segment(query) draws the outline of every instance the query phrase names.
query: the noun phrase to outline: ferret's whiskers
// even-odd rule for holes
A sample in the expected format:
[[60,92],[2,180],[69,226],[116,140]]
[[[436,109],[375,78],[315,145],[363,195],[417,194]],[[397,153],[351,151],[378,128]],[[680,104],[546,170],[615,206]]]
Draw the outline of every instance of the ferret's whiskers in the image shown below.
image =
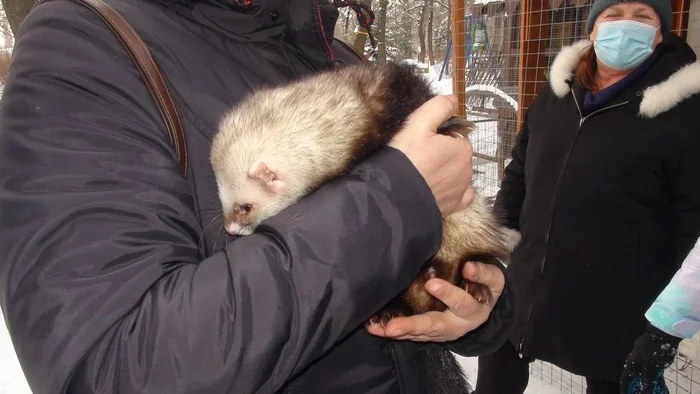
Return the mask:
[[216,245],[217,247],[218,240],[222,233],[224,234],[224,244],[226,244],[226,242],[228,235],[224,230],[223,225],[223,216],[222,216],[220,221],[219,222],[221,225],[216,232],[216,237],[214,242],[213,249],[215,251],[217,250]]
[[287,223],[293,223],[298,220],[303,219],[302,213],[299,211],[293,215],[293,216],[288,219],[287,218]]
[[217,214],[219,215],[214,216],[210,221],[204,228],[200,237],[199,243],[198,245],[200,249],[203,248],[204,244],[204,240],[207,232],[211,226],[218,222],[222,222],[223,221],[223,217],[221,214]]

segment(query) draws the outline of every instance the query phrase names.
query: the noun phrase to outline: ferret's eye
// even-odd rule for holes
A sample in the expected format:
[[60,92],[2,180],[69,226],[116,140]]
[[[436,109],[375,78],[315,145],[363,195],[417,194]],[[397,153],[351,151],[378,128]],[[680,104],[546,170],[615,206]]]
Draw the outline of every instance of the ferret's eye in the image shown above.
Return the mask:
[[245,204],[241,206],[241,210],[247,213],[249,213],[250,212],[252,208],[251,204]]

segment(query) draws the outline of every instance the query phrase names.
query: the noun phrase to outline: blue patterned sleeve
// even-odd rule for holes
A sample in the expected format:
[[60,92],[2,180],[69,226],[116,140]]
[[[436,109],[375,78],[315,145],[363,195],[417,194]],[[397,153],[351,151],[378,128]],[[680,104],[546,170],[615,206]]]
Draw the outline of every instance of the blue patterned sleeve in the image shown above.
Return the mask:
[[645,317],[654,326],[668,334],[681,338],[691,338],[700,328],[700,238],[683,262],[680,268],[669,283],[646,312]]

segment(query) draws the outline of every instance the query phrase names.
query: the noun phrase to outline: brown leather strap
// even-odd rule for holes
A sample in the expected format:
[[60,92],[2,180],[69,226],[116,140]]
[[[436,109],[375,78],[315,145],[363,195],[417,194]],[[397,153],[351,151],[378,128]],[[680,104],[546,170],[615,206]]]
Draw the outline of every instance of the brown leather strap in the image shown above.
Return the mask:
[[[133,60],[146,83],[160,111],[171,138],[174,147],[184,176],[187,177],[188,165],[188,158],[184,131],[180,116],[168,89],[161,72],[147,47],[140,37],[125,19],[121,15],[102,0],[74,0],[86,6],[98,14],[105,22],[119,39]],[[34,5],[36,6],[51,0],[40,0]]]

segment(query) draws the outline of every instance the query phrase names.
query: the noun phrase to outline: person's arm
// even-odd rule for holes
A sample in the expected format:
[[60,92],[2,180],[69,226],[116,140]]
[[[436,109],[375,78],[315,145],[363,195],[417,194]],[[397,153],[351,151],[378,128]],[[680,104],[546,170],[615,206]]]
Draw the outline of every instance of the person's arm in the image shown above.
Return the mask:
[[645,313],[648,322],[646,332],[636,339],[634,346],[626,361],[621,380],[624,393],[630,392],[641,392],[644,387],[648,387],[650,392],[655,388],[665,388],[664,372],[671,364],[675,358],[678,347],[682,339],[692,337],[700,328],[700,239],[698,239],[694,247],[686,257],[681,267]]
[[666,262],[680,267],[668,284],[654,301],[645,314],[648,323],[646,331],[636,339],[634,346],[627,359],[621,378],[623,393],[636,392],[643,387],[665,389],[664,372],[672,363],[677,353],[677,349],[681,340],[693,336],[700,328],[700,225],[700,192],[697,187],[697,181],[700,177],[700,163],[697,159],[697,152],[700,147],[700,137],[695,133],[685,133],[685,138],[678,143],[679,149],[675,166],[670,166],[669,173],[671,199],[674,217],[674,233],[677,261]]
[[516,142],[512,150],[510,163],[505,167],[502,181],[494,205],[494,212],[499,215],[504,225],[512,229],[519,230],[519,226],[520,214],[525,197],[526,191],[524,178],[526,154],[529,136],[529,130],[527,124],[527,115],[526,113],[521,129],[516,138]]
[[697,186],[697,182],[700,177],[700,162],[697,158],[697,152],[700,148],[700,135],[683,130],[682,137],[677,144],[679,148],[674,165],[669,167],[670,200],[673,213],[673,239],[675,240],[676,260],[671,262],[664,262],[680,267],[665,288],[652,304],[645,314],[651,326],[669,335],[680,338],[690,338],[700,327],[700,190]]
[[327,186],[265,223],[258,233],[230,242],[223,251],[203,259],[197,245],[202,232],[188,182],[182,176],[158,111],[130,59],[113,35],[92,11],[67,1],[55,1],[36,8],[23,23],[0,107],[0,246],[0,303],[25,373],[33,392],[160,392],[276,392],[289,378],[309,365],[403,289],[440,245],[441,215],[428,185],[404,154],[388,148],[339,181]]
[[680,338],[691,338],[700,328],[700,237],[694,247],[684,260],[681,267],[645,313],[646,318],[652,326],[670,335]]

